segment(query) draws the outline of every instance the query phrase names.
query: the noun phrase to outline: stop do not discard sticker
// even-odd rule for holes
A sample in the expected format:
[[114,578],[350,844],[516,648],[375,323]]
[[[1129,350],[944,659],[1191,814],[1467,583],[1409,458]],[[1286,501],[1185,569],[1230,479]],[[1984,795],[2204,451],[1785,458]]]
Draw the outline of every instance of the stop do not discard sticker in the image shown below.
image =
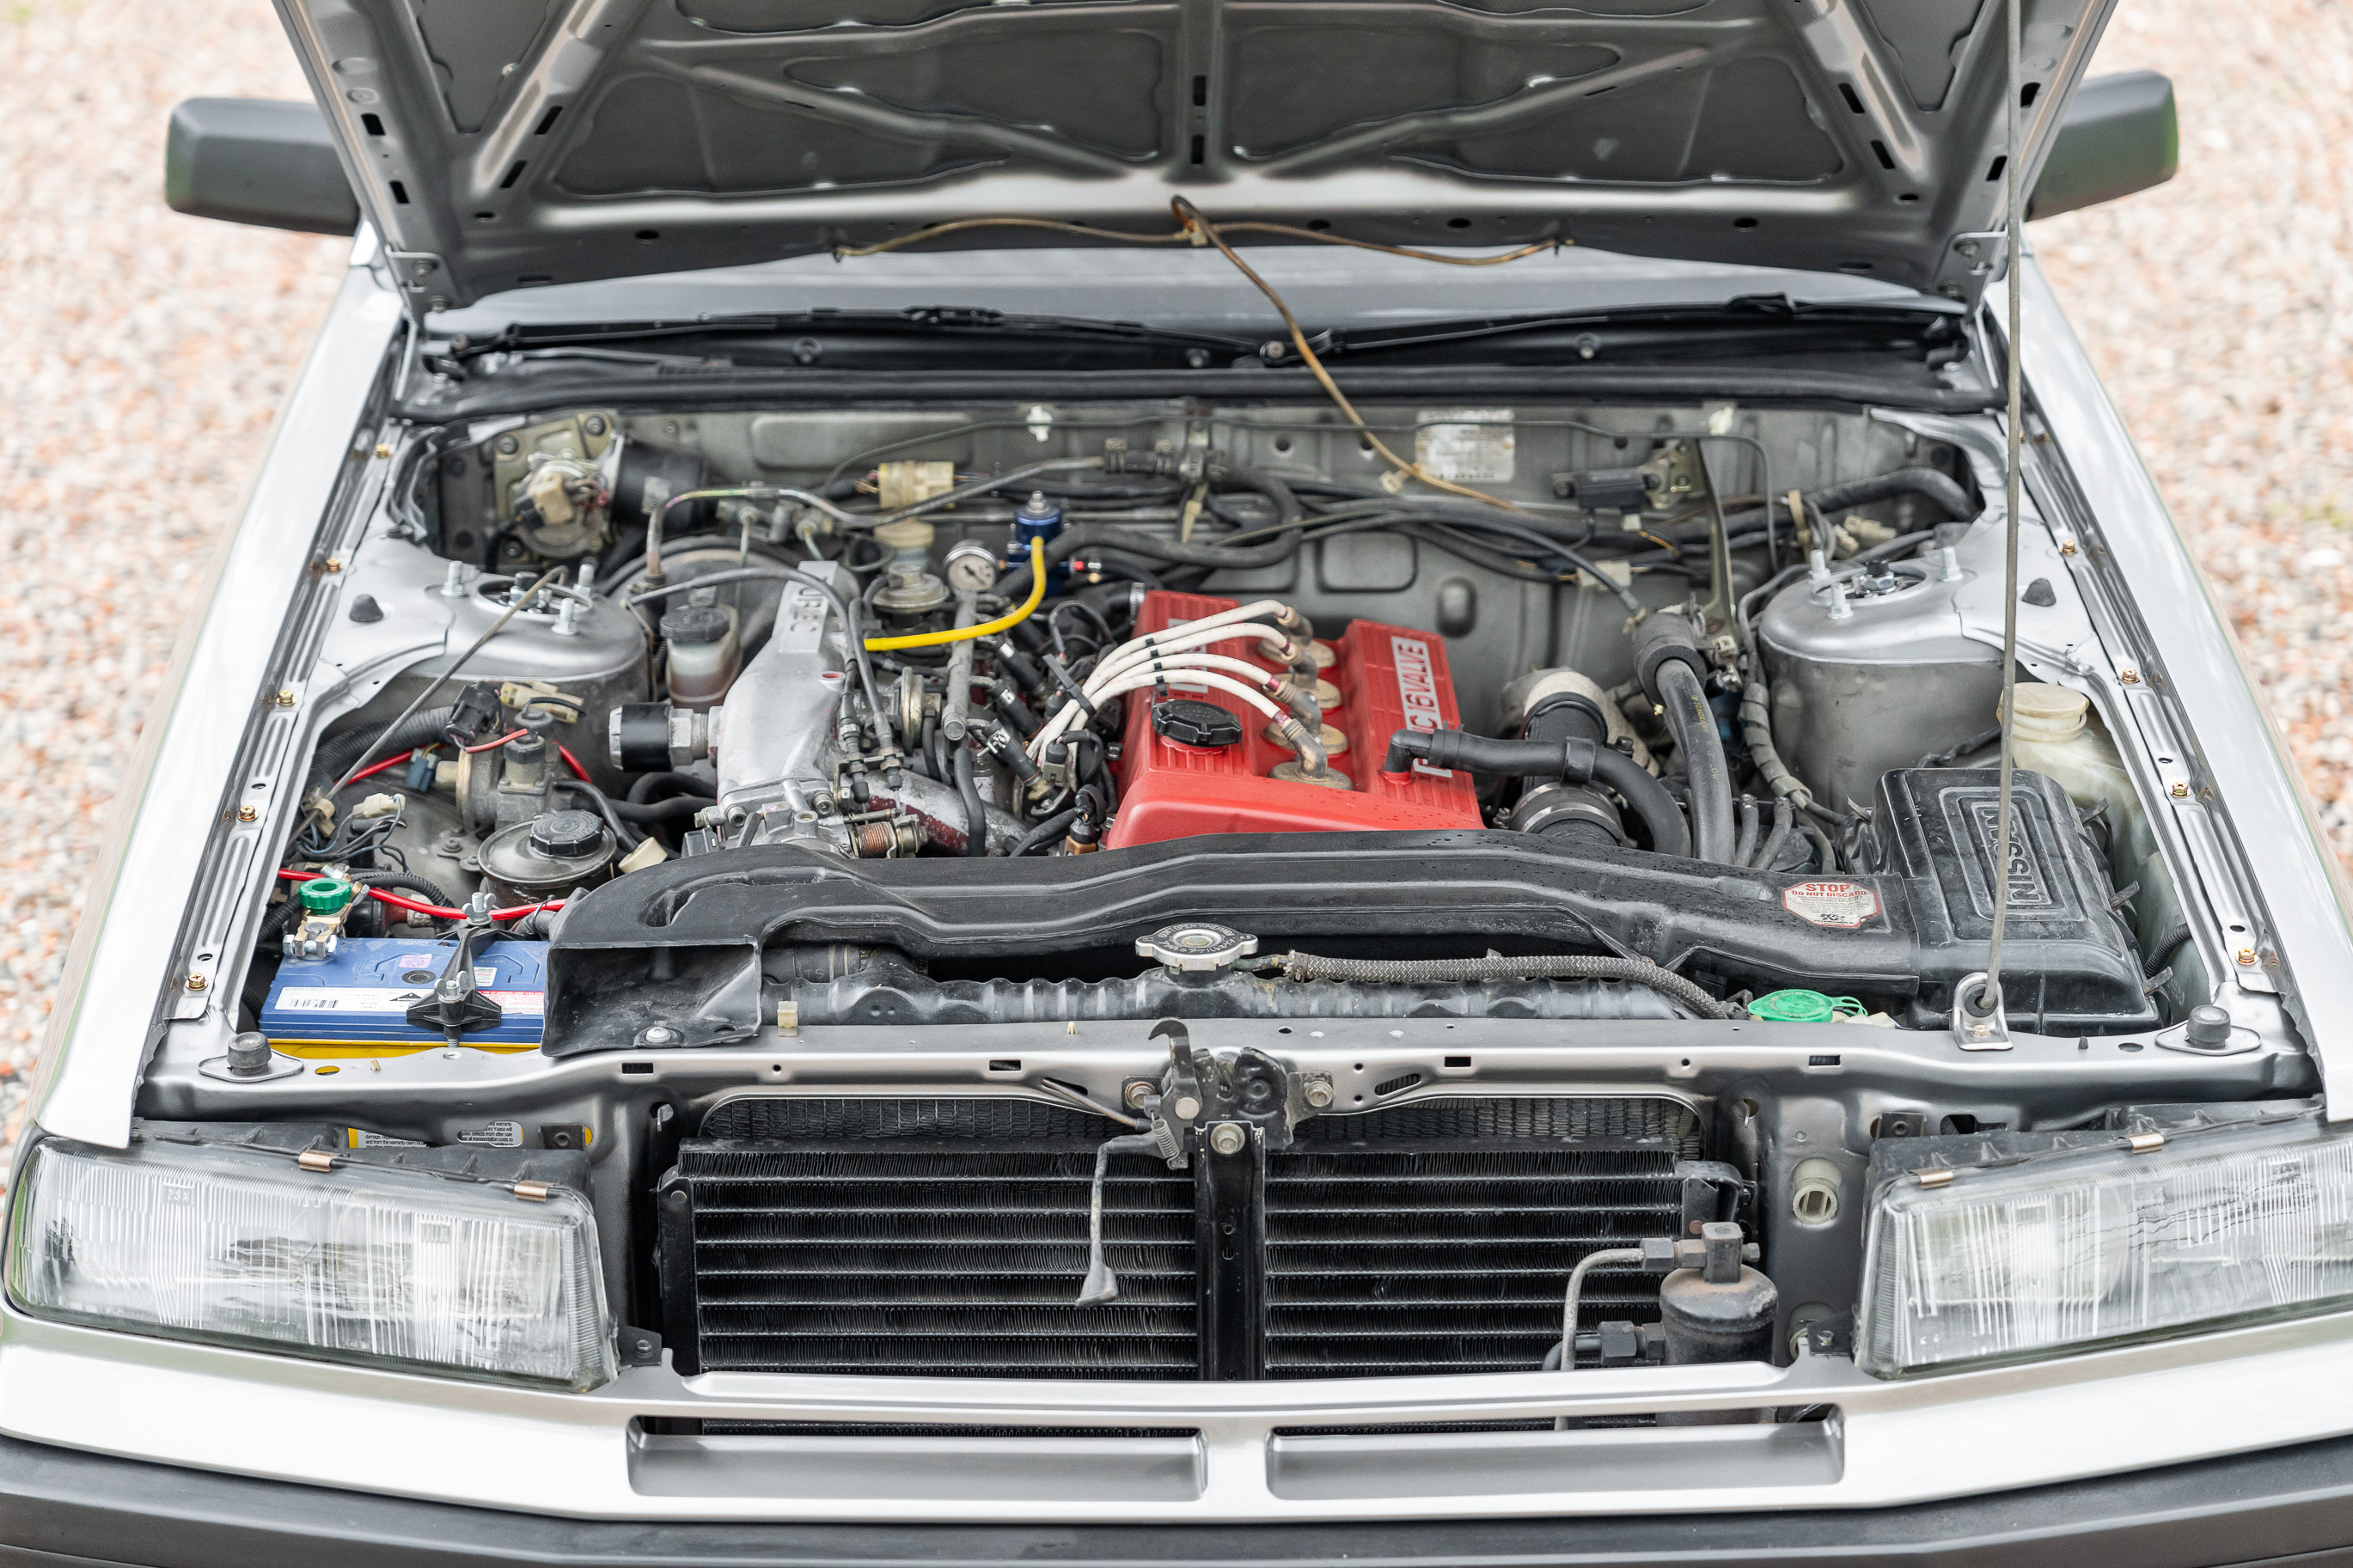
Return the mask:
[[1836,929],[1856,929],[1879,913],[1882,905],[1875,890],[1867,885],[1845,879],[1819,879],[1795,884],[1783,892],[1782,906],[1791,914],[1819,927]]

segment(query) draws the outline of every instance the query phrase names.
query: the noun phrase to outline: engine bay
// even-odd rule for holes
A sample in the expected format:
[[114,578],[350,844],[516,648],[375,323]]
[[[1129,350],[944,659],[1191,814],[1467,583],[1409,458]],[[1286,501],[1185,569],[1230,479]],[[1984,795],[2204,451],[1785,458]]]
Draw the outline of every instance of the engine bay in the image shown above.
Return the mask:
[[[2038,509],[2026,531],[2013,833],[1996,861],[2003,583],[1999,437],[1968,417],[1762,405],[1366,407],[1363,431],[1323,405],[1152,403],[705,409],[593,406],[389,431],[348,552],[318,570],[317,668],[333,678],[307,737],[301,807],[268,868],[224,892],[218,947],[243,955],[234,1029],[166,1046],[142,1090],[145,1117],[294,1122],[338,1150],[426,1144],[586,1152],[613,1312],[693,1369],[1048,1378],[1359,1376],[1561,1365],[1565,1282],[1570,1352],[1593,1365],[1835,1353],[1855,1294],[1865,1168],[1880,1142],[2109,1125],[2141,1106],[2308,1093],[2309,1062],[2218,1015],[2206,910],[2134,738],[2079,678],[2106,648],[2069,521]],[[2010,903],[1999,1013],[1961,1005],[1985,969],[1998,875]],[[1375,429],[1459,494],[1398,484]],[[1615,1247],[1634,1258],[1577,1301],[1579,1258]]]

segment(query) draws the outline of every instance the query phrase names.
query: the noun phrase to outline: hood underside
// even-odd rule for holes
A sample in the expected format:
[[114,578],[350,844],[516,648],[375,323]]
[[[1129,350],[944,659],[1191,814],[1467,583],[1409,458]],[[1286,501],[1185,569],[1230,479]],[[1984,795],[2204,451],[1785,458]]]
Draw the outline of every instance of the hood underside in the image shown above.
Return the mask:
[[[1147,234],[1168,231],[1170,195],[1186,195],[1214,220],[1278,221],[1380,242],[1474,247],[1562,240],[1625,253],[1843,271],[1969,300],[1998,265],[2006,90],[2004,8],[1994,0],[1598,0],[1556,8],[1502,0],[278,0],[368,212],[417,307],[444,310],[516,287],[732,265],[878,240],[947,218],[1019,213]],[[2114,0],[2024,0],[2025,172],[2036,168]],[[963,232],[953,243],[1017,245],[1070,239],[1008,228]]]

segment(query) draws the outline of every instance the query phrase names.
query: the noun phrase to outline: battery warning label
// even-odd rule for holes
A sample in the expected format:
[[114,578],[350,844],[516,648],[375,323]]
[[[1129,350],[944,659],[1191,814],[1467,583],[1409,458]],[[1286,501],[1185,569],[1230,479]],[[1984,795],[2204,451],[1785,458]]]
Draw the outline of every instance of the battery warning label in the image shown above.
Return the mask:
[[[428,987],[301,987],[290,986],[281,990],[271,1005],[277,1011],[353,1015],[403,1013],[413,1005],[433,999]],[[538,1015],[543,1012],[543,992],[482,989],[478,994],[500,1005],[504,1013]]]
[[1880,913],[1881,904],[1876,891],[1867,885],[1842,879],[1820,879],[1796,884],[1786,889],[1781,900],[1787,911],[1818,927],[1835,929],[1857,929]]

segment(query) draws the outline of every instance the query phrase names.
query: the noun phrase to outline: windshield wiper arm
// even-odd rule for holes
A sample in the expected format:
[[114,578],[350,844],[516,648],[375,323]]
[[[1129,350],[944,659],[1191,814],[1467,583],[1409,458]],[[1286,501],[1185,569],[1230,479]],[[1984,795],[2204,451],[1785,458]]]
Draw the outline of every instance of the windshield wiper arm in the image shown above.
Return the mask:
[[1582,331],[1597,334],[1630,331],[1700,331],[1764,326],[1784,331],[1841,326],[1875,326],[1893,331],[1926,331],[1948,319],[1944,312],[1918,304],[1875,306],[1868,302],[1841,301],[1816,304],[1792,301],[1786,295],[1750,295],[1731,299],[1720,306],[1652,308],[1435,322],[1415,327],[1374,329],[1334,334],[1332,354],[1368,353],[1526,334]]
[[918,306],[893,311],[820,310],[799,312],[701,318],[693,321],[548,325],[512,323],[487,338],[453,337],[446,349],[447,357],[463,362],[495,353],[529,354],[544,351],[697,338],[771,338],[818,331],[881,336],[958,336],[996,335],[1199,348],[1229,353],[1254,353],[1258,340],[1205,331],[1149,327],[1139,323],[1054,316],[1011,315],[987,308]]

